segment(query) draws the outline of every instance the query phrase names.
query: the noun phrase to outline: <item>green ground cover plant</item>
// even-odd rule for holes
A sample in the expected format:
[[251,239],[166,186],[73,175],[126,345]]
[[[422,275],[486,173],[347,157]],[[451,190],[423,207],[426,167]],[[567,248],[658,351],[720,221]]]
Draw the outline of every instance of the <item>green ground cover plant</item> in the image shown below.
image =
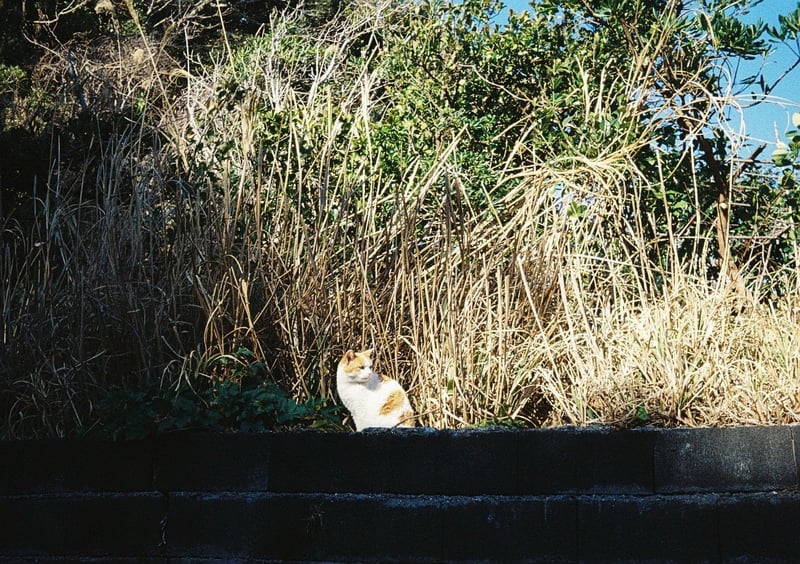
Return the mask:
[[[800,324],[796,131],[782,132],[774,147],[747,145],[747,131],[734,127],[743,103],[768,103],[773,83],[736,73],[741,58],[767,60],[778,41],[799,49],[800,10],[783,16],[777,29],[739,19],[752,2],[652,0],[534,1],[530,10],[497,20],[503,5],[493,0],[404,2],[383,1],[256,8],[247,3],[96,2],[42,17],[16,12],[25,36],[0,34],[0,188],[2,342],[0,350],[0,435],[9,438],[99,433],[123,439],[183,428],[244,431],[305,426],[341,429],[344,416],[335,395],[335,367],[346,348],[374,348],[378,369],[405,384],[422,425],[446,428],[480,425],[729,425],[797,422],[800,411]],[[5,46],[25,39],[38,54],[15,62]]]
[[[240,349],[236,356],[213,359],[209,364],[208,372],[221,371],[225,378],[198,379],[192,388],[187,383],[168,388],[158,381],[149,381],[130,389],[112,389],[101,392],[94,408],[96,415],[90,427],[79,429],[77,434],[88,436],[99,435],[118,440],[137,440],[176,430],[200,430],[222,432],[255,432],[280,429],[311,428],[330,430],[343,430],[341,408],[331,405],[325,398],[314,398],[299,402],[268,378],[263,363],[253,360],[251,351]],[[229,367],[230,363],[236,366],[232,371]]]

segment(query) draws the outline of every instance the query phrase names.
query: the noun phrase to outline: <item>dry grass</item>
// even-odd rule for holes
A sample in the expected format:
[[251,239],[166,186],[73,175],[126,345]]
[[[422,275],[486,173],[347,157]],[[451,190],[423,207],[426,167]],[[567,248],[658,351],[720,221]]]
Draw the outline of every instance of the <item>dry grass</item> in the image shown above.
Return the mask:
[[[690,266],[674,262],[670,272],[650,267],[642,227],[626,218],[620,185],[659,182],[642,177],[630,158],[635,146],[611,147],[598,156],[504,170],[495,186],[484,187],[496,210],[474,210],[455,158],[464,139],[456,132],[430,165],[415,160],[399,180],[381,177],[381,154],[373,150],[369,124],[383,87],[375,72],[349,64],[347,54],[357,40],[389,24],[390,8],[380,5],[333,22],[316,41],[312,67],[288,64],[281,50],[300,40],[291,13],[271,23],[272,33],[246,51],[192,72],[173,107],[156,109],[126,130],[97,138],[99,153],[76,172],[56,170],[38,189],[35,220],[29,224],[6,223],[3,256],[3,404],[6,436],[63,435],[91,419],[95,391],[160,377],[163,386],[195,385],[220,374],[212,361],[244,347],[265,363],[275,380],[298,397],[333,396],[335,363],[346,348],[375,348],[378,368],[408,387],[422,425],[457,427],[486,423],[718,425],[797,422],[800,409],[800,304],[789,299],[771,307],[741,301],[725,282],[710,281]],[[266,116],[293,116],[285,137],[265,137]],[[565,212],[567,197],[588,203],[587,213],[578,218]],[[233,77],[242,96],[226,100],[224,93]],[[587,86],[587,106],[603,111],[602,93],[594,100]],[[633,62],[628,79],[636,85],[641,61]],[[694,234],[700,247],[714,234]],[[664,245],[678,245],[668,232]]]

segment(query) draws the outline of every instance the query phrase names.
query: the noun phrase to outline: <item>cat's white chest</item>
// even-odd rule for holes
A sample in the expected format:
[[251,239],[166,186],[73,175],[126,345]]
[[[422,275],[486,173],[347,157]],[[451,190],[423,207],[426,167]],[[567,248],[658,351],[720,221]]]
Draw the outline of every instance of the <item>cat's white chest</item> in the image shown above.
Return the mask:
[[386,386],[381,386],[377,377],[371,378],[366,382],[362,383],[352,382],[346,377],[340,377],[337,382],[337,386],[340,397],[352,416],[358,431],[368,427],[393,426],[393,424],[386,424],[387,418],[380,415],[380,410],[388,398],[389,392]]

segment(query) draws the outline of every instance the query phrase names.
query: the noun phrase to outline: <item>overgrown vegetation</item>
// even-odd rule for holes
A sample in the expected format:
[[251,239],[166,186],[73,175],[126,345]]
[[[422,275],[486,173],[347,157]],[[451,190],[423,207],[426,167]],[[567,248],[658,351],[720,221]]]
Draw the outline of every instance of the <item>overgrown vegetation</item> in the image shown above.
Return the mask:
[[[304,426],[340,429],[344,414],[335,404],[335,367],[345,348],[376,348],[378,368],[407,386],[421,424],[435,426],[605,424],[717,425],[796,422],[800,417],[800,306],[798,297],[798,204],[793,171],[800,163],[796,130],[764,156],[730,125],[741,104],[736,88],[760,89],[757,100],[766,104],[773,84],[735,74],[737,59],[767,57],[775,41],[798,47],[800,10],[782,17],[780,29],[740,23],[748,2],[655,0],[537,1],[500,25],[496,0],[323,3],[250,12],[248,2],[140,3],[128,1],[78,2],[70,13],[42,4],[44,17],[20,13],[21,29],[42,48],[38,57],[15,62],[4,45],[0,62],[2,348],[0,352],[2,436],[11,438],[96,433],[129,438],[181,428],[244,430]],[[88,33],[64,36],[65,22]],[[21,39],[5,33],[6,46]]]
[[195,430],[255,432],[281,428],[306,427],[334,430],[343,430],[341,410],[323,398],[315,398],[299,403],[268,379],[263,363],[252,360],[252,353],[241,348],[235,357],[222,357],[209,362],[209,370],[222,369],[227,376],[223,379],[212,379],[211,383],[196,390],[184,385],[167,389],[159,381],[149,381],[130,389],[104,391],[95,407],[96,416],[91,427],[80,429],[79,433],[84,435],[99,432],[115,439],[140,439],[169,431],[191,429]]

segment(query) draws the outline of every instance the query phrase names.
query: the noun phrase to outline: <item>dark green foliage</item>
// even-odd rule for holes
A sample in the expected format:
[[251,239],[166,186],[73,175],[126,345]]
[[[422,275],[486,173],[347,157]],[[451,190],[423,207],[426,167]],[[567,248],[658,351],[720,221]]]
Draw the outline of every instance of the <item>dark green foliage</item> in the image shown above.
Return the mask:
[[211,377],[205,384],[202,380],[194,382],[192,387],[182,382],[177,388],[165,388],[160,382],[150,381],[138,388],[110,392],[98,403],[95,417],[101,434],[115,438],[132,439],[182,429],[253,432],[301,427],[344,431],[342,408],[323,397],[312,397],[304,401],[298,401],[274,382],[270,381],[264,364],[256,359],[251,351],[240,347],[235,356],[224,356],[211,363],[208,369],[229,374],[226,378]]
[[[94,426],[79,431],[80,434],[96,435],[125,440],[139,439],[171,431],[188,429],[224,432],[238,431],[253,432],[300,427],[308,427],[332,430],[342,430],[340,409],[325,398],[313,398],[299,403],[273,382],[258,382],[252,375],[240,380],[213,380],[201,389],[192,389],[186,384],[179,385],[178,390],[162,387],[159,382],[150,380],[140,387],[103,392],[95,407]],[[258,363],[252,363],[246,370],[263,375]]]

